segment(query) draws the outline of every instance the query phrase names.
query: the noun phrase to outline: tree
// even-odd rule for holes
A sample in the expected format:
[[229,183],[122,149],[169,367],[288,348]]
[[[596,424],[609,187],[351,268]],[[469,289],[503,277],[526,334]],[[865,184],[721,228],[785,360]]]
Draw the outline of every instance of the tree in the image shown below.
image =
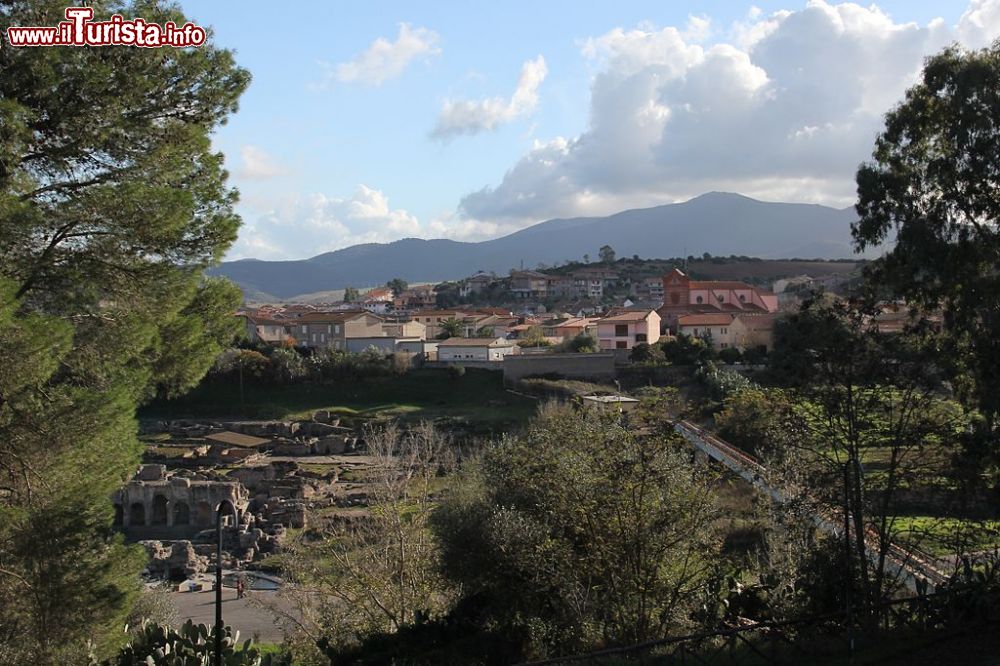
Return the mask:
[[368,455],[373,458],[372,503],[364,519],[336,521],[307,541],[296,545],[290,555],[286,574],[293,584],[289,592],[301,612],[305,643],[312,643],[321,636],[331,645],[342,650],[372,635],[395,632],[444,613],[451,599],[451,589],[439,574],[439,548],[427,525],[435,503],[433,495],[438,475],[452,466],[447,437],[425,422],[405,431],[394,425],[368,428],[364,435]]
[[478,329],[475,333],[475,337],[482,338],[491,338],[495,337],[495,331],[494,327],[490,326],[486,326]]
[[463,332],[463,325],[461,321],[454,317],[450,317],[440,324],[441,332],[438,337],[440,339],[446,339],[454,337],[461,337]]
[[[847,506],[850,519],[849,550],[852,558],[846,563],[862,596],[854,602],[867,608],[883,602],[898,590],[901,572],[892,564],[890,552],[912,540],[898,517],[901,490],[927,479],[947,474],[948,451],[969,423],[959,406],[942,399],[946,384],[938,362],[939,336],[926,327],[891,335],[879,333],[866,309],[831,299],[814,299],[804,302],[800,312],[787,318],[775,343],[776,375],[795,388],[800,399],[795,415],[805,424],[800,436],[799,456],[788,464],[794,470],[810,469],[809,485],[812,496],[830,507]],[[877,472],[869,473],[864,466],[876,456],[879,464]]]
[[717,513],[705,476],[691,465],[676,438],[640,436],[619,424],[617,415],[575,411],[572,407],[548,405],[522,435],[510,437],[486,451],[434,514],[433,527],[442,544],[444,572],[461,587],[466,597],[480,600],[486,625],[528,628],[541,651],[584,650],[599,645],[629,644],[683,630],[716,564],[720,545],[713,526]]
[[345,290],[343,300],[347,303],[355,303],[361,300],[360,294],[358,289],[352,286],[348,286]]
[[401,294],[407,290],[408,286],[407,282],[397,277],[387,282],[386,286],[391,289],[396,296]]
[[588,254],[584,254],[583,257],[583,263],[585,264],[589,264],[590,262],[590,255]]
[[[211,151],[211,135],[235,108],[250,76],[234,64],[232,54],[208,44],[196,49],[108,48],[0,49],[0,287],[0,368],[20,368],[0,381],[0,473],[0,641],[0,661],[6,663],[67,664],[89,638],[95,640],[99,656],[109,654],[123,637],[120,623],[132,602],[142,558],[113,534],[110,495],[138,466],[140,447],[136,438],[135,406],[155,395],[174,396],[194,386],[240,327],[232,313],[239,304],[239,292],[226,282],[204,279],[204,270],[218,261],[235,238],[239,220],[233,210],[237,194],[227,186],[222,154]],[[63,18],[64,2],[46,1],[0,5],[0,21],[5,25],[54,25]],[[138,13],[151,22],[186,23],[178,9],[143,2],[139,12],[124,3],[108,2],[94,8],[99,18]],[[36,329],[42,347],[24,337]]]
[[944,307],[946,328],[953,333],[951,354],[963,361],[958,372],[973,379],[971,394],[985,418],[978,439],[987,440],[995,453],[1000,446],[1000,291],[1000,183],[995,176],[1000,170],[1000,41],[989,48],[970,52],[953,46],[927,60],[920,83],[908,90],[904,101],[886,115],[886,127],[877,140],[871,161],[861,165],[857,173],[859,221],[851,227],[859,251],[884,243],[895,230],[895,246],[881,259],[873,264],[869,274],[871,282],[887,285],[916,305],[931,309]]
[[598,340],[592,335],[586,332],[582,332],[571,338],[564,341],[561,346],[563,351],[574,353],[593,353],[599,351],[599,347]]
[[551,346],[552,342],[544,336],[544,333],[540,326],[532,325],[525,332],[523,336],[517,342],[518,346],[523,347],[546,347]]
[[608,264],[615,263],[616,254],[613,248],[609,245],[603,245],[599,250],[599,257],[601,262]]

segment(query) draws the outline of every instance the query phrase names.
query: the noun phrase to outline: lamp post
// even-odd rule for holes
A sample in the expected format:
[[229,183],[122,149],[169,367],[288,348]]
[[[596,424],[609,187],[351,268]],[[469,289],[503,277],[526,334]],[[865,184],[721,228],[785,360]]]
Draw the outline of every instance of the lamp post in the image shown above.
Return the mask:
[[216,596],[215,647],[214,662],[215,666],[221,666],[222,662],[221,658],[223,622],[222,607],[222,524],[224,509],[227,504],[234,517],[234,525],[239,525],[239,518],[237,510],[233,502],[228,499],[223,499],[218,506],[216,518],[217,553],[216,576]]

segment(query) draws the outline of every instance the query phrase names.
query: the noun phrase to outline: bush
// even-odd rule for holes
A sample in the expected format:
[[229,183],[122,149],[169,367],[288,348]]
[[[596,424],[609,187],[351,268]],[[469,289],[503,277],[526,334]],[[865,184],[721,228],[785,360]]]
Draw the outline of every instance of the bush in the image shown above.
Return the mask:
[[449,376],[455,379],[458,379],[462,377],[466,374],[466,370],[465,366],[461,365],[450,365],[448,368]]
[[[101,662],[91,659],[91,666],[132,666],[142,664],[157,666],[173,666],[179,664],[206,665],[213,663],[215,639],[215,629],[202,624],[196,625],[189,620],[178,629],[147,622],[142,625],[128,644],[112,659]],[[273,664],[271,656],[262,657],[249,639],[238,647],[239,632],[234,633],[231,627],[224,626],[222,640],[222,662],[228,666],[269,666]]]
[[732,347],[728,347],[719,351],[718,356],[719,356],[719,360],[726,364],[731,365],[740,362],[742,355],[739,349]]

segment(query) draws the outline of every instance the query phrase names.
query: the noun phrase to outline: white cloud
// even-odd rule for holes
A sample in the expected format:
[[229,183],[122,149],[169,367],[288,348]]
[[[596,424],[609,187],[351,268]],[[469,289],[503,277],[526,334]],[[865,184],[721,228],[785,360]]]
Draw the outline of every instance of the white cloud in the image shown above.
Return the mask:
[[996,0],[971,0],[970,5],[960,19],[957,32],[958,39],[964,44],[970,47],[980,47],[987,46],[1000,35],[1000,3]]
[[391,209],[387,196],[383,192],[361,184],[351,197],[339,198],[318,193],[309,195],[292,195],[262,211],[254,218],[246,216],[237,242],[228,258],[291,259],[314,255],[361,243],[384,242],[421,234],[421,228],[418,219],[404,209]]
[[259,198],[248,199],[244,204],[251,211],[244,211],[244,222],[237,242],[227,256],[229,260],[252,258],[272,260],[299,259],[363,243],[387,243],[406,237],[429,238],[445,238],[474,241],[495,237],[515,230],[514,226],[462,219],[452,211],[440,215],[425,225],[405,209],[391,207],[388,198],[383,191],[361,184],[350,197],[335,197],[320,193],[291,195],[277,202]]
[[236,173],[238,177],[246,179],[267,179],[287,175],[290,171],[278,162],[275,158],[258,146],[248,144],[243,146],[240,150],[242,165],[238,168]]
[[382,37],[377,38],[367,49],[349,61],[337,64],[321,63],[328,71],[327,84],[331,79],[344,83],[359,83],[371,86],[378,86],[388,80],[398,77],[414,59],[440,54],[439,37],[436,32],[422,27],[412,28],[408,23],[400,23],[396,41],[391,41]]
[[765,13],[752,8],[745,19],[732,27],[726,41],[712,46],[699,44],[709,27],[691,19],[685,27],[615,29],[583,43],[582,53],[598,67],[592,81],[588,128],[581,135],[538,142],[495,184],[464,196],[458,214],[469,220],[488,220],[497,224],[523,226],[551,217],[610,213],[625,208],[679,200],[711,190],[728,190],[765,198],[806,201],[846,206],[854,201],[853,175],[859,163],[869,157],[885,112],[901,99],[905,90],[917,80],[924,58],[957,39],[969,47],[983,46],[1000,33],[1000,0],[973,0],[957,25],[897,23],[877,6],[811,0],[802,10]]
[[446,100],[431,135],[435,139],[446,139],[465,134],[475,134],[485,131],[491,131],[500,125],[530,114],[534,111],[538,103],[538,88],[547,76],[548,70],[543,56],[539,56],[533,60],[526,61],[522,66],[521,73],[515,90],[509,100],[497,97],[475,101],[461,100]]

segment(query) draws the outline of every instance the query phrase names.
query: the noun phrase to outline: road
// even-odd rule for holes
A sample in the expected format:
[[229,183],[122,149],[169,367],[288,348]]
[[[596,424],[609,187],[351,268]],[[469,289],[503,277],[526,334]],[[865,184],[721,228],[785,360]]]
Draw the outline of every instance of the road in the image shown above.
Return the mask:
[[[283,641],[285,633],[284,623],[275,619],[275,615],[266,606],[275,605],[279,608],[290,608],[278,596],[276,592],[252,590],[247,592],[243,599],[237,599],[235,590],[223,586],[223,616],[224,622],[240,632],[240,639],[254,638],[255,642],[275,643]],[[203,592],[172,592],[170,596],[182,623],[188,619],[211,626],[215,621],[215,591]]]

